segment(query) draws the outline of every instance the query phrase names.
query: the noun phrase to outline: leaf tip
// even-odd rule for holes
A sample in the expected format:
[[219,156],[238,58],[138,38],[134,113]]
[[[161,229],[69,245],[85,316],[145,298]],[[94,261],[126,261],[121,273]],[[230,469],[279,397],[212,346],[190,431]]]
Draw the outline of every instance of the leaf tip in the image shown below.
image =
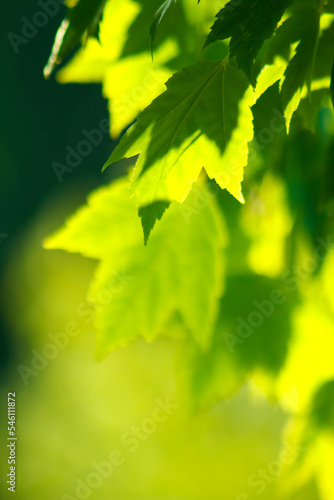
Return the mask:
[[164,213],[169,206],[171,202],[163,201],[158,201],[142,207],[139,207],[138,212],[138,216],[140,217],[144,235],[144,244],[146,247],[151,232],[155,225],[156,221],[161,219]]

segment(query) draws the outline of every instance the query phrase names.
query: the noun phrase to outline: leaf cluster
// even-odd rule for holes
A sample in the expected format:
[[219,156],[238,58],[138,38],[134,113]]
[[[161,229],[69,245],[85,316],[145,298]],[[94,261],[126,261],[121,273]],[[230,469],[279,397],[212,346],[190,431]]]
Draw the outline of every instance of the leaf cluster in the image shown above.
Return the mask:
[[[122,137],[104,166],[105,170],[125,158],[133,158],[134,165],[124,177],[96,191],[65,226],[45,241],[46,248],[61,248],[99,261],[88,295],[97,312],[97,356],[101,358],[141,336],[150,342],[159,336],[176,338],[179,348],[178,379],[195,411],[232,395],[249,377],[288,412],[299,415],[293,429],[300,442],[320,443],[324,432],[334,432],[331,399],[334,371],[331,357],[327,360],[326,351],[333,353],[334,302],[331,287],[334,265],[330,230],[334,220],[334,181],[332,171],[334,157],[333,122],[330,99],[333,88],[334,10],[332,1],[240,0],[225,1],[218,12],[213,2],[189,0],[105,2],[97,39],[91,36],[104,2],[80,0],[70,9],[61,35],[57,35],[47,74],[81,42],[82,46],[56,77],[62,82],[100,82],[109,107],[111,136]],[[314,471],[323,490],[329,481],[324,471]],[[326,489],[327,498],[334,498],[334,491]],[[310,375],[305,375],[305,362],[310,368]],[[291,398],[295,387],[299,396]]]

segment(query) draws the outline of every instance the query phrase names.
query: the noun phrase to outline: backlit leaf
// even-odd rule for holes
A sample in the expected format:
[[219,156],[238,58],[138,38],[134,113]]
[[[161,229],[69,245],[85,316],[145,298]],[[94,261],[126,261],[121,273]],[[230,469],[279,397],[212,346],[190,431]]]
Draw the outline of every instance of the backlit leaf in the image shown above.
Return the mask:
[[80,0],[71,8],[70,8],[66,17],[58,30],[49,60],[44,70],[44,75],[47,79],[58,63],[74,49],[78,46],[85,32],[87,37],[95,34],[96,29],[101,16],[104,4],[106,0]]
[[320,17],[319,12],[315,9],[302,9],[298,14],[303,21],[298,23],[300,29],[298,38],[301,40],[298,45],[294,56],[291,60],[285,72],[285,76],[281,90],[281,94],[284,108],[286,109],[287,127],[288,129],[292,114],[299,104],[301,96],[300,92],[305,84],[310,92],[311,86],[311,80],[315,54],[319,32],[319,25]]
[[[60,231],[46,240],[46,248],[61,248],[101,260],[89,292],[89,300],[96,306],[98,334],[97,354],[100,359],[113,349],[127,344],[139,335],[151,340],[161,334],[164,326],[175,312],[179,312],[185,327],[201,349],[207,349],[210,343],[222,288],[223,258],[222,250],[226,240],[222,219],[209,192],[201,184],[197,184],[184,205],[174,204],[168,209],[146,248],[143,244],[140,225],[134,205],[130,197],[128,181],[120,180],[108,187],[104,187],[91,195],[86,206],[79,210]],[[198,199],[203,202],[198,209]]]
[[253,135],[252,118],[250,107],[254,102],[254,94],[245,76],[236,68],[226,62],[220,63],[203,62],[183,70],[172,77],[167,83],[167,90],[152,103],[140,116],[138,120],[125,135],[107,162],[106,166],[125,157],[130,157],[140,153],[133,175],[132,186],[138,206],[144,206],[156,201],[176,200],[182,203],[203,166],[210,178],[214,178],[221,187],[226,189],[242,203],[241,185],[243,174],[243,168],[246,164],[248,151],[247,142],[251,140]]
[[237,2],[232,0],[225,5],[217,14],[217,19],[213,26],[205,44],[206,46],[216,41],[231,38],[230,45],[230,57],[236,56],[239,65],[254,84],[254,79],[252,73],[252,66],[265,40],[271,37],[275,30],[278,22],[280,20],[288,6],[292,3],[292,0],[273,0],[269,2],[266,0],[241,0]]

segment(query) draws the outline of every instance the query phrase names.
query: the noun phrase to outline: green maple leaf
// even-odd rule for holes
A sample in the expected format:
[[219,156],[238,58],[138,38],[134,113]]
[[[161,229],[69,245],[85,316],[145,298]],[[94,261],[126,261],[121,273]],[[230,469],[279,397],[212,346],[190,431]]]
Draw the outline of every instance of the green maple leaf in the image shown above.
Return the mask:
[[292,0],[240,0],[237,4],[233,1],[228,2],[218,13],[216,17],[218,18],[212,27],[211,31],[206,40],[205,47],[216,41],[231,38],[230,43],[230,57],[236,56],[238,65],[254,84],[252,72],[253,64],[265,40],[272,36],[279,21],[287,8],[292,2]]
[[203,62],[183,70],[172,77],[167,83],[167,90],[147,107],[136,122],[123,137],[103,168],[125,157],[131,157],[140,154],[135,167],[132,179],[132,188],[142,220],[146,241],[156,219],[161,219],[162,212],[154,216],[156,206],[149,208],[153,203],[174,201],[183,202],[204,166],[209,177],[215,180],[222,189],[226,188],[236,199],[243,203],[241,188],[244,167],[247,163],[248,155],[248,143],[253,137],[253,116],[250,108],[258,97],[270,86],[282,77],[282,67],[266,66],[259,76],[256,88],[254,92],[244,73],[226,61],[221,63]]
[[246,77],[235,67],[225,61],[221,63],[203,62],[175,74],[167,83],[167,90],[147,107],[136,122],[123,137],[104,167],[125,157],[131,157],[140,153],[132,180],[132,187],[138,207],[146,206],[158,201],[184,201],[191,187],[204,167],[210,178],[214,178],[221,188],[225,188],[242,203],[241,183],[243,178],[243,167],[247,164],[248,143],[253,137],[252,115],[250,107],[254,102],[254,94]]
[[[221,215],[210,193],[198,182],[184,205],[175,203],[169,208],[146,248],[143,244],[140,226],[135,207],[130,196],[128,181],[120,180],[109,186],[98,190],[89,197],[88,204],[69,220],[64,228],[46,240],[46,248],[58,248],[100,260],[89,294],[89,299],[97,308],[96,324],[98,329],[97,357],[101,358],[113,349],[127,344],[140,334],[150,341],[161,333],[164,326],[175,312],[179,313],[186,328],[201,348],[205,349],[209,346],[216,316],[222,287],[223,259],[222,249],[225,243],[225,235]],[[197,207],[200,198],[202,208]]]

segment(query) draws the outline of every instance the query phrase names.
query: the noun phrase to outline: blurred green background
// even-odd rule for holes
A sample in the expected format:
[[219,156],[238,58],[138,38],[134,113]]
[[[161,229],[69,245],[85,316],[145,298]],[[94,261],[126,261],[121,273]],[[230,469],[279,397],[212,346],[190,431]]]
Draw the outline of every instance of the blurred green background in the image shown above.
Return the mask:
[[[1,183],[0,187],[1,221],[0,232],[9,236],[0,243],[2,271],[14,253],[22,244],[23,235],[36,216],[51,199],[62,197],[58,210],[64,210],[63,214],[85,199],[86,194],[93,188],[107,181],[107,175],[101,177],[101,166],[110,150],[112,141],[105,135],[101,145],[94,148],[90,156],[83,159],[80,165],[71,173],[64,176],[63,183],[60,183],[52,167],[54,160],[64,164],[67,146],[75,148],[79,141],[83,139],[82,130],[97,128],[101,120],[109,116],[98,85],[82,86],[74,85],[60,86],[52,79],[45,81],[43,77],[43,68],[49,56],[55,33],[65,13],[65,6],[59,5],[58,15],[48,18],[48,23],[39,29],[36,35],[25,44],[18,45],[18,53],[15,52],[8,37],[9,33],[21,35],[25,21],[21,18],[26,18],[31,21],[35,13],[41,10],[36,1],[20,0],[14,2],[3,0],[2,5],[1,27],[2,41],[0,48],[2,65],[1,92]],[[2,334],[1,364],[2,368],[7,360],[15,358],[17,345],[13,337],[5,332],[10,326],[3,323]]]

